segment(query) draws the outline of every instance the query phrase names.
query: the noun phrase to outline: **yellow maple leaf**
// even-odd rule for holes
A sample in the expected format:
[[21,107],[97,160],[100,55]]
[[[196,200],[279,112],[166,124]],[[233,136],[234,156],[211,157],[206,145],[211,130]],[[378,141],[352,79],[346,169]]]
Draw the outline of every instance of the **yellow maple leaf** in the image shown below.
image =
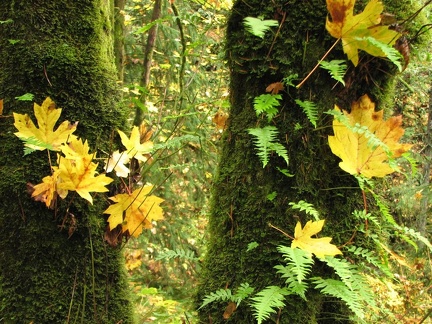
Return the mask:
[[57,185],[58,190],[63,190],[63,196],[67,196],[67,191],[75,191],[83,198],[87,200],[91,203],[93,202],[90,192],[107,192],[108,190],[105,186],[112,182],[114,180],[104,175],[105,174],[96,175],[97,164],[91,161],[90,157],[94,158],[94,155],[88,153],[88,147],[87,140],[84,144],[80,139],[75,139],[68,145],[62,146],[62,151],[65,156],[59,157],[59,175],[60,181]]
[[[404,133],[401,116],[392,117],[386,121],[383,118],[383,110],[375,112],[375,105],[366,94],[358,100],[352,103],[351,113],[344,111],[342,112],[347,119],[348,125],[335,117],[333,124],[334,136],[328,137],[330,147],[333,153],[343,160],[338,165],[345,171],[354,175],[362,175],[368,178],[377,177],[383,177],[395,171],[386,161],[388,160],[388,151],[395,158],[400,156],[411,148],[412,144],[402,144],[398,142]],[[370,146],[367,136],[372,134],[377,139],[381,141],[382,145]],[[363,131],[354,131],[354,125],[358,129],[362,129]],[[336,110],[340,111],[339,107],[335,106]],[[368,132],[364,131],[367,127]]]
[[121,223],[123,232],[129,231],[132,236],[136,237],[140,235],[143,228],[152,228],[152,221],[163,219],[163,211],[160,205],[164,200],[156,196],[150,194],[154,186],[147,186],[137,189],[130,194],[119,194],[109,199],[116,203],[107,208],[104,213],[109,214],[108,222],[111,231]]
[[13,134],[24,140],[32,138],[45,144],[45,146],[40,146],[26,143],[25,145],[36,150],[45,150],[47,146],[56,151],[60,151],[60,146],[75,137],[72,133],[75,131],[77,125],[66,121],[62,122],[54,132],[54,127],[61,114],[62,109],[58,108],[58,109],[55,108],[55,104],[49,97],[44,100],[41,106],[35,103],[34,106],[34,111],[39,128],[36,127],[33,122],[27,114],[22,115],[22,114],[13,113],[14,119],[15,120],[14,125],[19,131]]
[[44,177],[42,180],[42,183],[38,184],[33,187],[34,191],[33,190],[32,196],[35,200],[44,202],[48,208],[51,208],[54,201],[56,197],[57,191],[57,182],[59,181],[58,177],[60,172],[59,172],[58,168],[55,168],[52,175]]
[[293,249],[297,247],[303,250],[315,254],[319,258],[323,258],[327,255],[332,256],[343,253],[335,246],[329,242],[333,239],[331,237],[315,238],[310,237],[321,231],[324,224],[324,220],[317,221],[308,221],[302,230],[301,222],[297,222],[294,235],[294,239],[291,245]]
[[150,141],[146,141],[143,143],[141,143],[141,136],[139,128],[135,125],[132,129],[129,139],[126,134],[119,130],[118,130],[121,140],[127,151],[127,155],[131,158],[134,158],[140,161],[145,162],[147,161],[147,157],[145,155],[150,153],[153,148],[153,143]]
[[392,46],[401,35],[395,30],[391,30],[386,26],[381,24],[381,14],[383,10],[383,5],[381,1],[377,0],[371,0],[360,14],[354,15],[353,11],[355,0],[327,0],[327,7],[331,17],[331,21],[327,16],[326,27],[330,34],[334,37],[342,40],[343,50],[356,67],[359,61],[358,50],[363,50],[374,56],[385,57],[386,55],[379,47],[372,44],[366,38],[371,37],[378,41]]

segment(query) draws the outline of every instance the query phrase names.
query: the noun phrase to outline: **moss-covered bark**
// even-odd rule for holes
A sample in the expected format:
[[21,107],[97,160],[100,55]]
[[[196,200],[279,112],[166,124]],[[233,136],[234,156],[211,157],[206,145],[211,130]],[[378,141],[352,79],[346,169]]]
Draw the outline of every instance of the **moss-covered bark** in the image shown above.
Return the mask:
[[49,95],[63,110],[61,120],[80,121],[77,132],[80,137],[88,140],[91,147],[109,151],[111,132],[125,122],[124,114],[116,107],[116,72],[113,59],[112,21],[113,5],[110,0],[43,0],[37,1],[5,0],[0,2],[0,21],[13,20],[0,25],[0,98],[4,98],[4,111],[0,123],[0,319],[1,323],[131,323],[133,319],[123,267],[121,251],[107,246],[103,239],[106,222],[102,212],[107,203],[102,194],[98,195],[93,206],[76,197],[70,206],[59,200],[55,210],[49,210],[41,203],[32,200],[26,189],[27,182],[35,184],[50,173],[46,152],[36,152],[24,157],[22,143],[14,135],[12,112],[33,114],[33,104],[13,99],[28,92],[35,95],[34,101],[40,103]]
[[[290,245],[290,240],[268,225],[270,223],[289,233],[294,233],[295,223],[300,219],[304,225],[307,216],[290,208],[288,203],[306,200],[319,210],[321,218],[327,219],[322,235],[333,237],[335,245],[341,245],[348,241],[355,230],[351,213],[356,209],[363,209],[361,195],[355,180],[338,168],[338,159],[331,152],[327,143],[327,136],[331,134],[331,117],[323,113],[333,108],[335,103],[347,110],[352,101],[367,93],[378,103],[380,109],[388,99],[387,94],[391,92],[391,65],[379,58],[364,57],[357,68],[351,66],[346,74],[349,82],[345,88],[330,78],[327,72],[317,70],[301,89],[290,88],[283,96],[283,102],[278,115],[273,122],[280,132],[280,140],[288,149],[290,163],[288,168],[293,177],[285,177],[276,168],[287,168],[282,158],[272,156],[268,165],[264,169],[256,154],[252,137],[248,134],[247,129],[264,123],[256,117],[253,107],[254,97],[265,93],[266,86],[296,73],[301,81],[335,41],[325,31],[326,5],[324,0],[298,1],[287,1],[283,0],[267,1],[256,0],[246,1],[235,2],[228,24],[227,35],[227,55],[231,76],[231,107],[228,125],[223,138],[218,174],[215,180],[209,227],[210,237],[208,252],[205,259],[198,299],[221,288],[237,289],[244,281],[256,288],[255,292],[269,285],[284,285],[273,267],[281,261],[275,247],[281,244]],[[289,297],[277,323],[296,323],[337,322],[337,318],[348,319],[348,312],[337,303],[327,302],[318,292],[310,291],[307,302],[295,297]],[[255,323],[250,307],[244,304],[226,321],[221,318],[227,303],[213,303],[200,310],[201,323]],[[256,37],[244,30],[243,19],[248,16],[279,20],[282,25],[280,32],[274,40],[276,28],[263,39]],[[313,128],[299,106],[295,104],[294,99],[314,101],[319,108],[320,114],[317,128]],[[396,13],[408,12],[409,1],[386,1],[400,7]],[[340,48],[334,50],[327,59],[346,59]],[[252,242],[260,243],[258,247],[247,253],[247,245]],[[272,202],[267,197],[272,191],[278,194]],[[361,246],[362,236],[356,235],[356,244]],[[387,12],[394,12],[388,7]]]

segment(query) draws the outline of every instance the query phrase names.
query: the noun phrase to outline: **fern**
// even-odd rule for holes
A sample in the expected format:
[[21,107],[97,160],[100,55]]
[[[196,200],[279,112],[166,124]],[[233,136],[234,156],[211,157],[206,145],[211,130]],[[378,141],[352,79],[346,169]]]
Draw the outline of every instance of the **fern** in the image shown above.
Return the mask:
[[348,287],[351,289],[353,288],[353,272],[356,272],[357,268],[354,266],[350,264],[344,259],[339,259],[329,256],[324,257],[326,258],[320,259],[323,261],[329,266],[335,270],[336,274],[340,277],[342,282]]
[[241,283],[235,294],[232,294],[232,291],[229,289],[220,289],[205,296],[202,305],[197,309],[200,309],[213,302],[218,301],[228,301],[235,302],[238,307],[241,302],[252,294],[255,289],[247,283]]
[[254,99],[254,108],[257,115],[258,116],[262,114],[266,114],[269,122],[273,119],[273,118],[278,112],[278,108],[280,104],[279,102],[282,98],[283,97],[279,94],[262,94]]
[[284,298],[291,293],[286,288],[282,288],[277,286],[269,286],[262,290],[263,291],[258,292],[256,296],[252,298],[253,301],[252,306],[254,309],[254,314],[259,324],[260,324],[265,320],[269,318],[270,314],[275,312],[275,309],[285,307]]
[[262,38],[264,38],[265,34],[266,31],[270,29],[270,27],[274,27],[279,25],[278,21],[276,20],[263,20],[258,18],[250,17],[246,17],[243,22],[247,31],[251,33],[255,36]]
[[333,60],[329,62],[325,61],[320,61],[320,66],[324,69],[328,71],[332,78],[340,82],[345,86],[344,77],[345,74],[347,69],[347,65],[345,60]]
[[254,128],[248,129],[249,134],[255,136],[255,145],[258,151],[258,155],[263,165],[263,168],[268,164],[269,160],[270,153],[274,151],[277,155],[283,158],[287,164],[289,163],[287,151],[285,147],[282,144],[275,142],[278,135],[278,131],[276,127],[272,126],[267,126],[263,128]]
[[295,101],[297,105],[299,105],[301,107],[308,118],[308,119],[312,124],[316,129],[316,123],[318,119],[318,111],[317,107],[313,102],[307,101],[302,101],[298,99],[295,100]]
[[315,288],[320,290],[324,294],[332,296],[337,298],[343,300],[350,309],[352,311],[360,318],[364,318],[364,307],[359,301],[362,299],[358,291],[352,290],[341,281],[333,279],[314,278]]
[[201,306],[198,309],[198,310],[213,302],[218,301],[233,301],[233,297],[232,293],[230,289],[220,289],[215,292],[213,292],[208,295],[206,295]]
[[[430,241],[420,233],[411,228],[405,227],[399,227],[401,231],[403,231],[406,235],[411,237],[418,241],[422,242],[426,246],[432,251],[432,245]],[[417,251],[417,244],[415,244],[416,248]]]
[[283,246],[278,246],[277,248],[279,252],[283,254],[284,259],[287,263],[287,266],[277,265],[275,268],[282,278],[285,278],[285,282],[288,286],[290,292],[298,295],[304,299],[306,299],[305,295],[308,285],[305,280],[310,273],[314,262],[312,257],[306,252],[300,249],[292,249],[291,247]]
[[42,141],[33,136],[28,138],[20,137],[20,138],[24,143],[24,156],[25,156],[36,151],[37,150],[45,149],[50,150],[54,150],[53,146],[50,144]]
[[293,79],[294,80],[298,79],[298,74],[292,74],[287,77],[286,77],[281,81],[288,87],[295,87],[297,86],[293,83]]
[[193,251],[189,250],[178,249],[174,250],[167,250],[160,253],[158,255],[155,259],[158,260],[167,260],[175,258],[180,258],[186,260],[197,261],[198,259]]
[[306,213],[307,214],[313,216],[316,221],[320,220],[319,219],[319,213],[313,206],[313,205],[305,201],[301,200],[297,203],[291,202],[288,204],[291,205],[293,209],[298,209],[301,211],[305,211]]
[[354,255],[358,257],[360,257],[364,259],[370,264],[374,266],[384,273],[384,274],[390,278],[393,278],[393,274],[388,266],[380,261],[374,254],[375,254],[375,252],[361,247],[357,247],[352,245],[345,248]]
[[375,47],[378,47],[391,62],[395,64],[398,68],[401,73],[402,70],[402,66],[401,61],[403,58],[399,51],[392,46],[382,42],[378,41],[376,38],[372,37],[366,37],[362,38],[355,38],[358,40],[364,40]]

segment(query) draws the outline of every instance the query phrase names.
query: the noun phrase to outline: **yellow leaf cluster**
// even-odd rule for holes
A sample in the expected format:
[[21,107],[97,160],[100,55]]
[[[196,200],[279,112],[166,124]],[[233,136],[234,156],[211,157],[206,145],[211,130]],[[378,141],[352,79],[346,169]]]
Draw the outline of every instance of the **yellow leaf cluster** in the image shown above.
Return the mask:
[[324,220],[317,221],[308,221],[303,228],[300,222],[297,222],[294,235],[294,240],[292,241],[291,248],[299,248],[303,250],[313,254],[319,258],[323,258],[327,255],[332,256],[343,253],[335,246],[329,242],[333,239],[330,237],[316,238],[312,238],[313,235],[315,235],[321,231],[324,224]]
[[398,32],[394,30],[390,30],[387,26],[381,24],[381,14],[383,10],[383,5],[381,1],[377,0],[371,0],[360,14],[354,15],[353,11],[356,0],[327,0],[327,6],[331,19],[327,18],[326,27],[330,34],[334,37],[342,40],[343,50],[356,67],[359,61],[358,50],[363,50],[374,56],[383,57],[387,55],[378,47],[365,40],[369,37],[371,37],[382,43],[393,45],[400,36]]
[[58,108],[55,108],[55,104],[49,97],[44,100],[41,106],[35,103],[34,106],[34,113],[38,123],[38,127],[35,126],[33,122],[27,114],[22,115],[22,114],[13,113],[14,119],[14,126],[19,130],[14,134],[18,137],[24,140],[32,138],[45,144],[45,146],[34,145],[26,143],[25,145],[35,150],[45,150],[47,146],[52,147],[52,150],[59,151],[62,144],[63,144],[77,137],[72,134],[78,125],[65,121],[61,123],[55,131],[54,129],[55,125],[60,116],[62,109]]
[[[392,117],[386,121],[383,118],[383,110],[375,112],[375,105],[366,94],[358,100],[352,103],[351,113],[344,111],[342,112],[347,119],[348,125],[335,117],[333,124],[334,136],[328,136],[329,144],[333,153],[343,160],[338,165],[345,171],[354,175],[362,175],[368,178],[377,177],[383,177],[394,171],[387,162],[389,152],[395,159],[411,148],[412,144],[402,144],[398,142],[404,133],[401,116]],[[355,126],[359,128],[367,129],[369,134],[371,134],[381,141],[382,145],[371,146],[367,137],[367,133],[353,130]],[[339,107],[335,106],[336,110],[340,111]]]
[[97,175],[97,164],[93,162],[94,154],[88,154],[89,149],[87,141],[83,143],[80,139],[74,139],[67,145],[60,146],[63,154],[58,156],[58,166],[53,166],[53,174],[44,178],[42,183],[34,186],[33,197],[42,196],[41,200],[45,203],[47,207],[50,207],[56,193],[62,198],[66,197],[69,191],[75,191],[83,198],[93,204],[93,199],[89,192],[107,192],[108,190],[105,186],[114,180],[108,177],[103,174]]
[[131,193],[119,194],[109,199],[116,203],[112,205],[103,213],[109,214],[108,222],[110,230],[112,230],[121,224],[123,233],[124,232],[128,231],[130,235],[136,237],[140,235],[143,228],[152,228],[152,221],[163,219],[163,211],[160,205],[164,200],[151,194],[153,186],[146,186],[137,189]]

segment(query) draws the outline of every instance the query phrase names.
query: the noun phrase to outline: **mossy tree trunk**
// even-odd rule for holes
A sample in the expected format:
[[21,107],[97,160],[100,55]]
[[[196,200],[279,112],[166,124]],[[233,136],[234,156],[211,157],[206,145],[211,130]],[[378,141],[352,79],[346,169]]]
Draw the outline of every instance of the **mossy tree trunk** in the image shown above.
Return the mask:
[[[43,0],[37,1],[15,0],[1,0],[0,5],[0,21],[12,20],[0,25],[0,98],[4,99],[4,110],[0,125],[0,323],[132,323],[133,319],[121,251],[110,247],[104,241],[105,217],[102,213],[107,204],[106,196],[98,193],[93,206],[76,196],[70,205],[59,199],[55,210],[48,210],[42,202],[33,201],[26,189],[26,183],[40,183],[42,178],[51,173],[46,151],[39,151],[23,157],[23,144],[14,134],[12,112],[34,116],[32,102],[16,101],[15,97],[28,93],[35,94],[34,101],[40,104],[49,95],[63,110],[60,120],[79,121],[78,136],[89,141],[93,152],[97,148],[108,153],[113,145],[110,139],[114,129],[125,124],[125,115],[117,107],[116,74],[113,51],[113,3],[109,0]],[[50,161],[56,161],[56,155],[52,153]]]
[[[252,0],[248,1],[239,0],[235,3],[228,22],[226,52],[231,75],[231,107],[228,125],[223,137],[218,173],[215,180],[209,225],[209,247],[204,263],[198,295],[200,301],[208,294],[222,288],[229,288],[235,291],[241,284],[247,282],[258,291],[269,285],[284,285],[273,267],[283,261],[275,248],[279,245],[290,245],[292,241],[270,226],[269,223],[292,235],[296,222],[300,220],[304,226],[307,219],[305,214],[290,208],[289,203],[303,200],[312,203],[326,222],[322,235],[332,237],[334,244],[339,246],[349,241],[355,231],[355,222],[351,215],[354,210],[364,208],[361,193],[354,178],[340,170],[337,157],[332,154],[326,140],[331,133],[331,117],[325,113],[336,105],[349,110],[351,102],[368,93],[381,109],[391,98],[391,81],[392,67],[385,60],[364,56],[357,68],[350,66],[346,74],[347,87],[342,86],[332,79],[326,71],[316,71],[300,89],[290,88],[284,93],[279,113],[272,122],[279,130],[281,143],[286,146],[290,160],[288,170],[295,176],[286,178],[277,168],[288,168],[282,159],[274,154],[264,169],[256,153],[252,136],[246,130],[266,123],[258,119],[253,108],[254,97],[264,94],[267,86],[294,74],[298,75],[297,83],[303,79],[335,41],[325,30],[325,22],[327,14],[326,4],[324,0],[294,1],[277,0],[273,1]],[[278,323],[305,323],[334,322],[348,320],[349,312],[336,301],[331,302],[316,291],[310,290],[307,303],[298,297],[288,297]],[[227,304],[214,302],[200,310],[201,323],[255,323],[250,306],[244,304],[226,321],[221,317]],[[282,28],[277,32],[277,26],[262,39],[254,36],[245,30],[242,20],[248,16],[278,20]],[[320,114],[317,128],[313,127],[300,107],[295,103],[295,99],[312,101],[318,106]],[[409,1],[388,1],[387,13],[408,13]],[[332,51],[327,60],[346,58],[340,47]],[[247,253],[247,247],[250,242],[258,242],[258,247]],[[359,233],[355,237],[356,245],[361,245],[364,238]],[[266,197],[274,192],[278,195],[271,201]],[[361,9],[365,2],[358,1]]]

